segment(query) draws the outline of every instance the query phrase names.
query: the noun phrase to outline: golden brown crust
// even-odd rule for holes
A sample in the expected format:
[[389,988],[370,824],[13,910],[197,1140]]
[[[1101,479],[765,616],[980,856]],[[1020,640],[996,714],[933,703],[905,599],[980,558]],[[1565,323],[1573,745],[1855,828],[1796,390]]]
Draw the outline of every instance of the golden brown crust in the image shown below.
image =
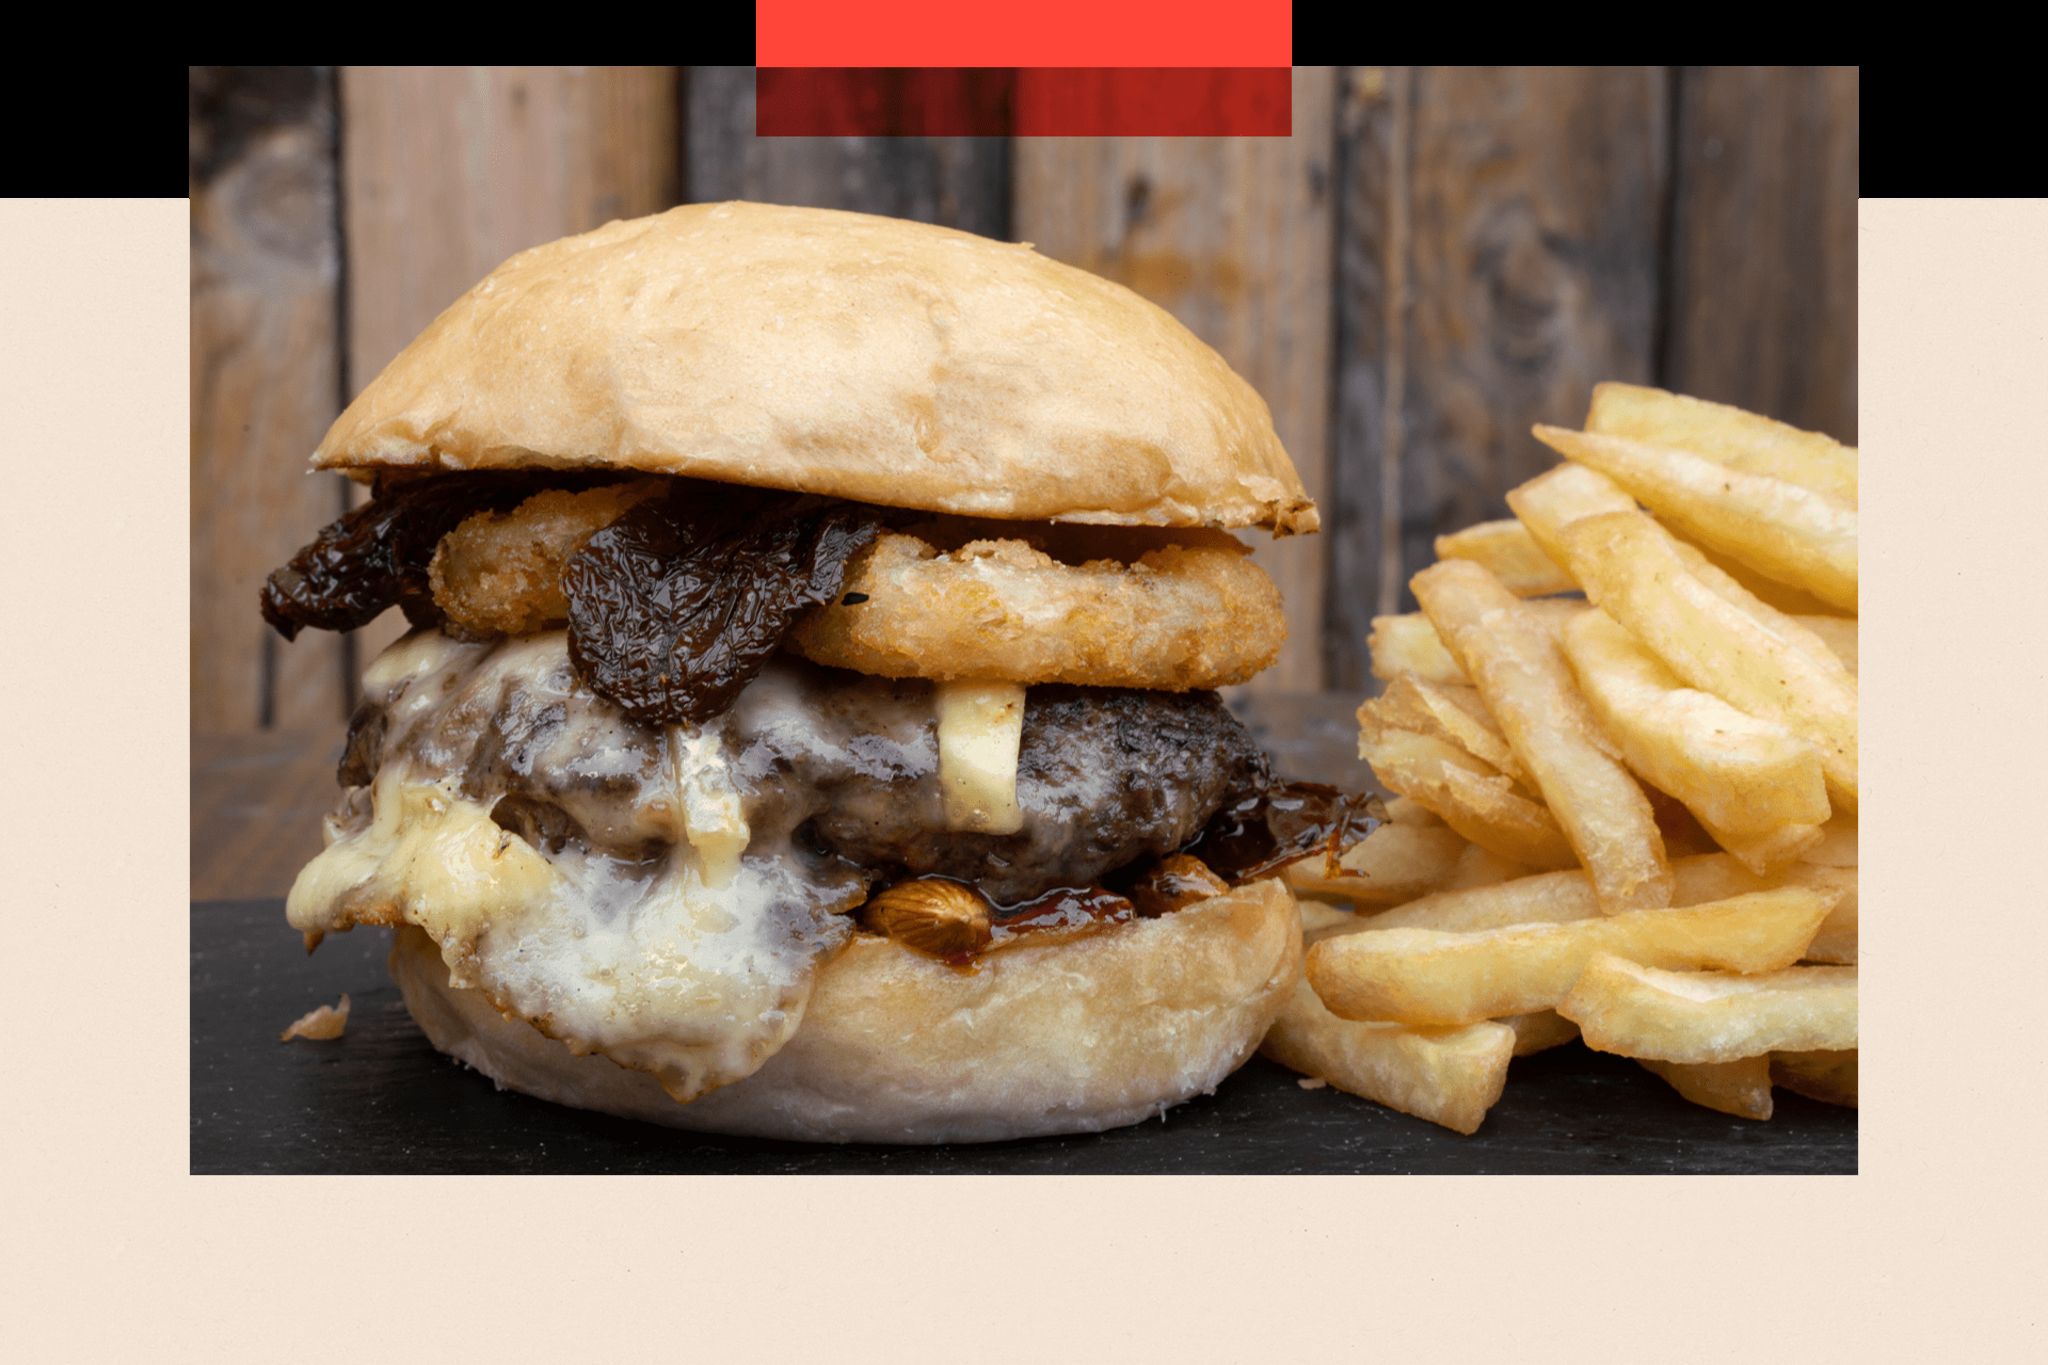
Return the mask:
[[1094,1131],[1139,1121],[1217,1084],[1252,1054],[1300,972],[1300,921],[1294,903],[1280,883],[1267,879],[1160,918],[1138,921],[1076,942],[1019,945],[988,955],[978,972],[964,973],[878,937],[859,937],[821,970],[801,1028],[757,1073],[684,1106],[671,1101],[654,1079],[596,1056],[577,1056],[519,1020],[501,1017],[477,991],[452,989],[438,950],[420,929],[400,927],[390,963],[413,1015],[435,1046],[493,1077],[501,1086],[562,1103],[685,1128],[797,1140],[902,1142],[985,1141],[1059,1132]]
[[850,565],[841,599],[805,615],[789,638],[790,648],[815,662],[885,677],[1117,686],[1180,691],[1243,683],[1273,662],[1287,634],[1278,589],[1239,545],[1166,546],[1145,552],[1133,565],[1108,559],[1070,566],[1018,540],[977,540],[943,556],[918,537],[888,533]]
[[595,534],[637,503],[662,492],[666,486],[658,480],[641,480],[582,491],[552,490],[538,494],[506,513],[480,512],[464,520],[440,541],[429,567],[434,600],[457,630],[478,636],[526,634],[564,624],[569,614],[561,576],[567,561]]
[[1270,526],[1276,533],[1315,530],[1318,516],[1273,429],[1265,403],[1218,355],[1164,311],[1120,286],[1013,245],[922,224],[827,210],[734,203],[683,206],[517,254],[446,310],[355,399],[319,445],[315,467],[609,467],[702,477],[966,515],[1144,525]]

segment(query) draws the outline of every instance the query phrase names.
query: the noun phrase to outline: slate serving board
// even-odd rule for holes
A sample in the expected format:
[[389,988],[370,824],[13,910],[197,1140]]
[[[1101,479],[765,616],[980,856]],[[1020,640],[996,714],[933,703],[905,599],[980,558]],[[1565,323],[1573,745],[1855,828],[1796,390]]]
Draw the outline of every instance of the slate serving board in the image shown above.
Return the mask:
[[[1778,1092],[1776,1118],[1759,1124],[1695,1108],[1632,1063],[1574,1045],[1514,1062],[1505,1095],[1476,1136],[1465,1138],[1330,1089],[1304,1091],[1292,1073],[1257,1058],[1218,1090],[1155,1121],[1105,1134],[946,1148],[831,1147],[704,1137],[560,1108],[507,1092],[433,1051],[411,1022],[383,966],[388,936],[378,929],[333,936],[309,959],[284,921],[281,900],[195,903],[192,913],[191,1170],[195,1173],[1737,1173],[1852,1174],[1857,1168],[1857,1112]],[[277,1036],[290,1021],[347,991],[353,1000],[352,1020],[340,1041],[280,1043]]]

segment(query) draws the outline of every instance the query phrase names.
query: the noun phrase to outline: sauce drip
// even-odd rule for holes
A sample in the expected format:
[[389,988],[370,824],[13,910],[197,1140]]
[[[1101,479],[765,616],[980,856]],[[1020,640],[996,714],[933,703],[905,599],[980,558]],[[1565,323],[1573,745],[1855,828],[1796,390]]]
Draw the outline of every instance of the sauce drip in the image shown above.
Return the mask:
[[1279,783],[1222,807],[1182,851],[1197,858],[1235,886],[1319,851],[1334,856],[1369,833],[1386,819],[1383,803],[1375,796],[1344,793],[1323,783]]
[[[940,957],[956,968],[971,969],[979,956],[1036,933],[1056,932],[1062,937],[1092,934],[1137,919],[1157,918],[1220,892],[1216,877],[1235,887],[1319,851],[1332,859],[1385,820],[1384,806],[1376,796],[1348,794],[1318,783],[1275,784],[1223,808],[1177,856],[1129,866],[1104,878],[1113,885],[1061,886],[1022,901],[999,904],[971,884],[940,876],[914,879],[946,881],[978,899],[988,910],[992,932],[985,946]],[[1197,859],[1202,866],[1173,866]]]
[[1023,902],[993,907],[994,931],[992,946],[1023,934],[1049,930],[1090,930],[1127,922],[1139,915],[1131,898],[1099,886],[1055,888]]

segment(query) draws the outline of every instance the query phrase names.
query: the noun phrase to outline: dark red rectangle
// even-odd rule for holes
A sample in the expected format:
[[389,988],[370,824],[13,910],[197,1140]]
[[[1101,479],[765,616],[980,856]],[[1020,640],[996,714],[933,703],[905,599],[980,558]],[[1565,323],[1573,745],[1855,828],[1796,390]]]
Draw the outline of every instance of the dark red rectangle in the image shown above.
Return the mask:
[[756,133],[760,136],[1283,136],[1291,134],[1291,67],[1168,67],[1118,68],[1058,67],[763,67],[756,71]]
[[842,0],[756,0],[756,64],[777,67],[953,67],[976,66],[1137,68],[1154,67],[1286,66],[1292,59],[1292,0],[1039,0],[1027,8],[964,4],[959,0],[877,0],[855,5]]

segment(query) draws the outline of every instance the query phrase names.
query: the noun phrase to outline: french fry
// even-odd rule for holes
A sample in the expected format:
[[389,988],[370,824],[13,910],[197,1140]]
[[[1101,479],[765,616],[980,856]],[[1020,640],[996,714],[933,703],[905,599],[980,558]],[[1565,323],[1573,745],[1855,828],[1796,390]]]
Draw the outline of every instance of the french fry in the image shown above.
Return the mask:
[[1774,1084],[1835,1103],[1856,1104],[1857,812],[1857,452],[1830,439],[1736,409],[1633,384],[1598,385],[1582,432],[1539,426],[1534,432],[1567,460],[1507,495],[1515,520],[1481,523],[1436,539],[1438,562],[1411,580],[1421,612],[1375,618],[1368,645],[1382,692],[1359,708],[1360,752],[1392,792],[1387,823],[1339,859],[1307,858],[1282,874],[1305,896],[1348,896],[1357,914],[1304,904],[1305,976],[1267,1043],[1268,1053],[1348,1089],[1470,1133],[1501,1091],[1494,1054],[1473,1041],[1477,1029],[1505,1029],[1516,1057],[1571,1041],[1632,1057],[1691,1102],[1744,1118],[1770,1118]]
[[1526,787],[1531,782],[1474,687],[1436,682],[1409,673],[1390,680],[1381,696],[1362,704],[1358,718],[1363,725],[1370,710],[1374,723],[1424,734],[1452,743]]
[[1798,624],[1820,639],[1852,676],[1858,673],[1858,623],[1856,618],[1821,615],[1801,615],[1794,618]]
[[1367,642],[1374,676],[1387,682],[1403,674],[1413,674],[1436,682],[1469,686],[1469,680],[1449,653],[1426,618],[1418,612],[1374,617]]
[[1688,451],[1538,424],[1533,430],[1539,439],[1569,459],[1604,473],[1677,531],[1773,579],[1791,584],[1852,613],[1857,605],[1857,510],[1783,479],[1739,471]]
[[1388,821],[1395,824],[1442,827],[1441,819],[1411,798],[1395,795],[1384,803]]
[[1802,855],[1802,862],[1824,867],[1853,868],[1857,865],[1857,820],[1852,816],[1835,815],[1823,827],[1822,839]]
[[1844,1051],[1806,1051],[1773,1053],[1771,1059],[1771,1073],[1775,1084],[1799,1094],[1826,1103],[1857,1107],[1858,1051],[1851,1049]]
[[1455,867],[1440,889],[1448,891],[1480,888],[1504,883],[1525,877],[1533,871],[1530,867],[1502,856],[1480,846],[1468,844],[1460,854]]
[[[1362,918],[1369,928],[1419,928],[1464,933],[1527,924],[1555,924],[1599,917],[1601,910],[1585,871],[1575,869],[1524,876],[1494,885],[1465,889],[1448,887]],[[1854,903],[1855,870],[1797,864],[1769,879],[1753,874],[1724,852],[1673,859],[1673,906],[1691,906],[1786,885],[1803,886],[1839,900],[1821,927],[1824,934],[1842,914],[1842,905]],[[1852,908],[1847,918],[1852,935],[1855,920]]]
[[1841,891],[1839,899],[1809,945],[1803,957],[1810,962],[1837,965],[1855,965],[1858,961],[1857,873],[1855,868],[1825,868],[1802,864],[1790,870],[1790,875],[1801,883],[1818,887],[1830,886]]
[[1714,571],[1712,577],[1739,588],[1746,598],[1753,598],[1779,612],[1803,619],[1826,616],[1832,619],[1846,619],[1836,615],[1838,608],[1802,589],[1778,582],[1754,571],[1732,558],[1691,542],[1672,537],[1688,565],[1705,578],[1707,569]]
[[1858,470],[1857,452],[1820,433],[1810,432],[1738,408],[1641,386],[1609,382],[1596,384],[1585,426],[1588,431],[1685,449],[1745,472],[1775,476],[1837,499],[1854,508],[1857,504]]
[[1804,887],[1831,898],[1834,903],[1803,955],[1804,960],[1833,964],[1855,964],[1857,948],[1857,882],[1855,868],[1830,868],[1797,862],[1767,877],[1754,874],[1725,854],[1675,861],[1674,904],[1689,905],[1781,886]]
[[1509,519],[1479,523],[1454,533],[1437,537],[1434,546],[1437,559],[1470,559],[1487,567],[1510,591],[1523,598],[1573,592],[1577,586],[1561,566],[1544,553],[1521,522]]
[[1640,1058],[1638,1064],[1662,1078],[1685,1099],[1694,1104],[1747,1119],[1767,1120],[1773,1115],[1771,1059],[1767,1056],[1755,1056],[1726,1062],[1687,1064]]
[[[1534,924],[1467,933],[1375,927],[1317,943],[1308,953],[1307,977],[1326,1005],[1340,1017],[1442,1026],[1555,1008],[1585,1027],[1585,1018],[1560,1008],[1591,960],[1619,953],[1659,966],[1769,973],[1796,961],[1833,903],[1833,896],[1802,887],[1783,887],[1689,907],[1633,911],[1559,924]],[[1650,1055],[1669,1060],[1724,1060],[1726,1058]],[[1768,1043],[1749,1052],[1772,1050]]]
[[1272,1060],[1304,1074],[1325,1079],[1339,1089],[1464,1134],[1475,1132],[1502,1092],[1517,1036],[1507,1025],[1485,1022],[1449,1029],[1412,1029],[1398,1025],[1345,1021],[1329,1013],[1305,982],[1298,982],[1260,1048]]
[[1768,877],[1757,876],[1725,855],[1712,855],[1675,862],[1674,904],[1689,905],[1781,886],[1802,886],[1831,898],[1834,903],[1803,955],[1805,961],[1852,966],[1857,960],[1857,876],[1854,868],[1831,868],[1797,862]]
[[1331,933],[1349,931],[1362,921],[1362,917],[1350,911],[1325,902],[1311,899],[1298,899],[1297,904],[1301,917],[1304,939],[1310,942]]
[[1576,858],[1551,814],[1542,804],[1519,793],[1510,780],[1453,745],[1408,731],[1361,728],[1360,751],[1384,785],[1425,805],[1464,839],[1536,869],[1571,866]]
[[1817,841],[1830,808],[1817,749],[1775,722],[1753,718],[1714,696],[1686,686],[1604,611],[1594,610],[1576,619],[1561,637],[1564,651],[1593,715],[1633,769],[1649,783],[1679,799],[1721,845],[1759,874],[1788,863]]
[[1667,860],[1721,851],[1719,847],[1700,825],[1695,816],[1674,798],[1652,786],[1645,785],[1643,789],[1657,818],[1660,831],[1665,841]]
[[1743,835],[1720,831],[1714,836],[1720,847],[1759,874],[1772,873],[1798,861],[1804,852],[1818,842],[1821,836],[1820,824],[1789,825],[1758,835]]
[[1488,886],[1437,891],[1366,917],[1371,929],[1415,928],[1449,932],[1467,932],[1530,924],[1562,923],[1599,917],[1601,912],[1590,881],[1582,869],[1539,873]]
[[1669,903],[1671,880],[1660,833],[1649,803],[1596,724],[1559,649],[1556,631],[1530,616],[1483,566],[1465,561],[1443,561],[1424,570],[1410,581],[1420,604],[1453,655],[1468,674],[1583,865],[1589,870],[1605,910],[1652,909]]
[[[1818,652],[1790,635],[1800,627],[1760,603],[1746,611],[1705,586],[1684,565],[1664,534],[1641,513],[1600,515],[1572,523],[1563,534],[1575,571],[1594,602],[1652,651],[1683,681],[1753,715],[1773,720],[1816,744],[1834,806],[1854,811],[1857,763],[1857,683],[1824,647]],[[1766,624],[1774,614],[1784,629]]]
[[[1835,966],[1758,969],[1756,975],[1668,970],[1603,951],[1586,962],[1582,974],[1556,1010],[1579,1024],[1584,1041],[1594,1049],[1644,1059],[1689,1063],[1725,1062],[1776,1051],[1846,1050],[1857,1043],[1856,968]],[[1337,942],[1347,944],[1375,937],[1367,932]]]
[[1520,604],[1525,617],[1540,624],[1555,635],[1563,630],[1571,621],[1591,608],[1588,602],[1579,597],[1563,598],[1528,599]]
[[1817,620],[1852,620],[1816,613],[1815,609],[1826,606],[1810,600],[1802,606],[1781,605],[1783,594],[1776,600],[1753,589],[1757,581],[1753,576],[1730,572],[1728,566],[1703,552],[1699,548],[1670,534],[1669,530],[1657,525],[1655,529],[1701,585],[1785,638],[1787,642],[1808,652],[1823,668],[1842,662],[1838,651],[1806,623]]
[[1577,1026],[1549,1009],[1520,1015],[1509,1016],[1499,1021],[1515,1031],[1514,1057],[1522,1057],[1574,1042],[1578,1036]]
[[1401,824],[1384,822],[1341,853],[1334,870],[1317,854],[1284,866],[1281,879],[1299,895],[1324,897],[1371,905],[1394,905],[1445,885],[1457,870],[1461,853],[1471,847],[1459,834],[1441,823],[1431,825]]
[[[1374,676],[1387,682],[1403,674],[1413,674],[1433,682],[1471,687],[1471,681],[1448,651],[1425,615],[1416,612],[1375,618],[1368,639]],[[1523,603],[1533,618],[1555,631],[1589,608],[1585,601],[1574,598],[1539,598]]]
[[1538,549],[1570,578],[1569,563],[1562,540],[1563,529],[1574,522],[1603,513],[1637,511],[1636,501],[1605,475],[1584,466],[1566,463],[1548,471],[1508,492],[1506,501]]
[[[1508,492],[1508,503],[1540,551],[1570,573],[1562,541],[1562,530],[1575,521],[1604,513],[1637,511],[1636,500],[1605,475],[1583,465],[1565,463]],[[1690,568],[1713,568],[1717,580],[1725,580],[1782,613],[1831,616],[1836,608],[1803,590],[1774,581],[1725,556],[1673,538]]]

